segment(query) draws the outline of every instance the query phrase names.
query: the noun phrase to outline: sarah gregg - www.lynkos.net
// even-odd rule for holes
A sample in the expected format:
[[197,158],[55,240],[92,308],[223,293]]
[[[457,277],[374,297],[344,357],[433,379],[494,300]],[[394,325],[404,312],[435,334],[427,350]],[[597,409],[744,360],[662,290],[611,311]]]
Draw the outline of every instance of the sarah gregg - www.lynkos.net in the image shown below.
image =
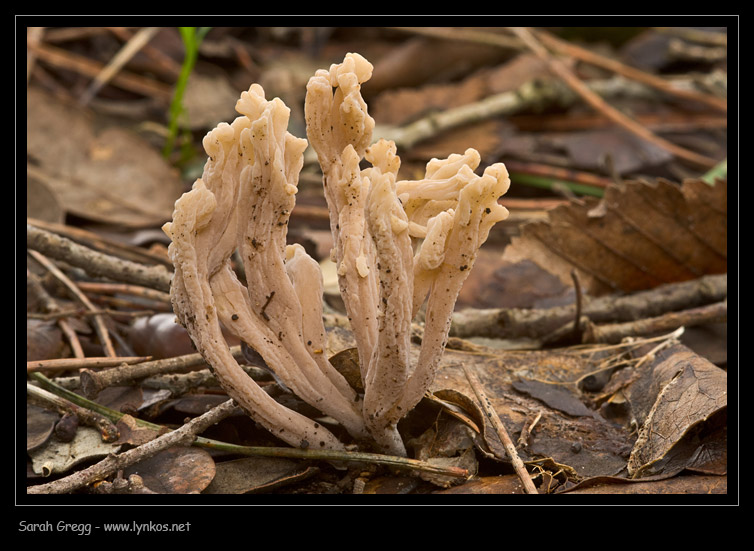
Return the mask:
[[190,532],[191,522],[174,523],[140,522],[88,523],[75,523],[64,521],[54,522],[48,521],[32,522],[21,520],[18,526],[18,532],[37,533],[63,533],[79,535],[90,535],[94,532],[130,533],[137,534],[179,532]]

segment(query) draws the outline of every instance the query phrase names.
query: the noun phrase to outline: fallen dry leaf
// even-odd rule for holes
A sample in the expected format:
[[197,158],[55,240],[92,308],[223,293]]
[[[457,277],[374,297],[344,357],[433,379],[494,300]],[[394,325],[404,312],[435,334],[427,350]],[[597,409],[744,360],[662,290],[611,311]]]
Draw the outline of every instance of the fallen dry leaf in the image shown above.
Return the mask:
[[269,492],[284,485],[303,480],[317,472],[317,468],[302,466],[299,462],[281,458],[250,457],[233,460],[218,462],[216,466],[216,474],[214,478],[204,491],[205,494],[241,494]]
[[629,391],[629,397],[639,429],[638,436],[627,465],[629,473],[633,478],[659,474],[675,474],[688,467],[720,461],[719,450],[726,449],[727,401],[727,372],[678,344],[665,351],[653,365],[651,372],[645,380],[636,382]]
[[557,276],[565,283],[572,282],[571,271],[575,269],[586,293],[595,296],[617,291],[627,292],[651,288],[664,283],[689,280],[707,274],[727,272],[727,182],[718,180],[714,187],[699,180],[689,180],[679,186],[660,179],[654,183],[636,182],[607,187],[603,200],[584,199],[550,210],[547,222],[533,222],[522,226],[520,236],[514,238],[502,257],[511,262],[530,260]]
[[56,424],[60,418],[59,414],[31,404],[27,404],[26,413],[26,426],[27,452],[40,447],[45,444],[52,434]]
[[728,494],[727,477],[719,476],[679,475],[679,476],[657,480],[643,481],[632,481],[624,478],[610,477],[598,477],[586,480],[560,493],[587,494],[650,494],[654,495],[663,494]]
[[65,211],[90,220],[133,227],[158,226],[170,219],[174,202],[184,190],[178,172],[168,164],[154,147],[129,130],[108,125],[86,110],[71,104],[64,103],[41,91],[31,87],[27,91],[27,155],[30,162],[27,168],[28,175],[42,180],[58,199]]
[[87,427],[80,427],[71,442],[63,442],[55,438],[50,438],[45,445],[28,452],[31,459],[34,472],[46,476],[64,473],[79,464],[104,457],[111,453],[116,453],[121,449],[120,445],[103,442],[101,434],[98,430]]
[[156,493],[173,494],[201,493],[211,482],[216,474],[215,463],[210,454],[204,449],[194,447],[176,446],[162,451],[150,458],[137,463],[124,470],[125,478],[135,473],[142,478],[145,486]]

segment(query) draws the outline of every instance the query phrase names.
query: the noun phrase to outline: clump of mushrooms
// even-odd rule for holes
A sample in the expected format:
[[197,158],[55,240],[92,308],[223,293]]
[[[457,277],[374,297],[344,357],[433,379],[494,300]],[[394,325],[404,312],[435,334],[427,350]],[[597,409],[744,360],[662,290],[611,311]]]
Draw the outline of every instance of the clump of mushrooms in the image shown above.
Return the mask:
[[[235,105],[241,115],[230,124],[220,123],[202,142],[209,157],[201,178],[176,203],[172,221],[163,228],[172,241],[168,251],[176,269],[170,289],[174,311],[228,394],[256,421],[291,446],[342,449],[344,445],[325,427],[271,399],[238,365],[221,333],[221,325],[257,351],[292,393],[342,425],[357,442],[371,443],[387,454],[408,455],[396,425],[419,402],[432,383],[442,357],[457,296],[491,227],[509,214],[497,201],[510,185],[504,164],[490,165],[481,176],[474,173],[481,159],[475,150],[428,162],[424,180],[398,181],[400,162],[394,142],[372,140],[374,122],[361,95],[361,85],[371,77],[372,65],[360,55],[349,52],[341,63],[317,72],[308,82],[305,108],[307,135],[321,166],[334,243],[330,258],[336,263],[340,289],[357,346],[364,396],[357,395],[324,354],[327,338],[322,316],[322,276],[317,262],[299,244],[286,245],[287,229],[307,142],[286,132],[290,110],[278,99],[266,101],[261,87],[254,83]],[[412,363],[410,324],[426,300],[425,328],[418,356]],[[238,279],[229,260],[236,249],[243,262],[247,285]],[[372,165],[361,170],[362,158]]]

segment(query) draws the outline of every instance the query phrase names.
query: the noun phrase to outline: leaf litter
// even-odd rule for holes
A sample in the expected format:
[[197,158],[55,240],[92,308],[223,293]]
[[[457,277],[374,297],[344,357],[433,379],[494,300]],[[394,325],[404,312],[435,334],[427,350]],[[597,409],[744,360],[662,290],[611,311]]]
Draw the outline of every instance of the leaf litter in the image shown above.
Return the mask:
[[[281,458],[243,458],[191,448],[171,449],[113,480],[142,480],[137,487],[151,492],[310,493],[524,493],[498,437],[478,405],[461,366],[473,364],[495,410],[508,429],[540,492],[621,492],[630,487],[642,492],[662,493],[694,472],[723,478],[727,472],[727,372],[680,343],[678,332],[660,338],[642,334],[616,345],[592,343],[555,348],[516,337],[504,343],[498,339],[452,338],[432,393],[401,426],[419,458],[466,468],[476,475],[465,483],[422,473],[419,480],[365,464],[344,473],[325,462],[310,463]],[[513,216],[490,241],[488,268],[476,283],[470,278],[465,306],[479,307],[484,289],[488,307],[502,306],[502,293],[516,306],[534,311],[557,304],[574,309],[573,270],[587,302],[597,297],[621,296],[727,271],[727,180],[719,178],[713,186],[693,176],[676,185],[674,175],[685,172],[664,152],[602,126],[585,131],[573,130],[590,119],[558,90],[544,64],[528,53],[417,36],[385,47],[372,37],[370,44],[386,53],[375,66],[373,105],[378,124],[400,126],[433,113],[476,102],[492,94],[517,93],[530,82],[538,83],[542,101],[515,112],[454,127],[416,142],[405,155],[405,173],[417,170],[432,156],[445,156],[460,143],[478,148],[488,160],[551,161],[614,179],[598,199],[574,195],[561,186],[508,199]],[[31,87],[26,121],[30,130],[28,178],[49,190],[49,219],[60,222],[62,212],[93,222],[146,229],[168,219],[173,202],[185,186],[177,172],[143,139],[54,99]],[[285,92],[298,77],[279,62],[267,75],[263,69],[287,49],[274,39],[257,50],[261,66],[243,62],[236,30],[220,29],[206,41],[216,59],[244,65],[242,80],[265,78]],[[177,425],[185,415],[198,415],[196,396],[178,395],[148,406],[149,393],[129,395],[127,411]],[[679,107],[620,83],[622,93],[611,97],[647,117],[673,113]],[[349,334],[338,314],[329,318],[329,353],[341,368],[354,367]],[[274,442],[239,416],[231,416],[212,429],[228,441]],[[34,449],[48,448],[69,461],[54,433],[55,416],[49,416],[29,437]],[[269,391],[294,407],[304,407],[263,374],[256,374]],[[133,424],[130,416],[122,421],[135,430],[122,438],[132,446],[155,435]],[[201,105],[208,105],[205,88],[195,86],[194,128],[201,133]],[[315,186],[308,188],[305,169],[300,188],[301,204],[319,205]],[[568,130],[548,133],[531,126],[532,120],[572,125]],[[101,95],[113,107],[129,104],[109,85]],[[511,293],[511,289],[526,289],[534,273],[546,274],[528,295]],[[214,70],[194,83],[217,82],[224,90],[226,81]],[[442,68],[432,67],[440,44],[449,49]],[[643,55],[638,37],[623,47],[626,54]],[[674,62],[667,50],[661,61],[653,60],[653,72]],[[561,206],[551,210],[539,207],[555,193]],[[694,136],[717,142],[718,134],[695,130]],[[495,289],[495,274],[507,276],[505,289]],[[690,491],[703,492],[709,479],[700,478]],[[344,42],[357,51],[364,45],[351,37]],[[117,322],[127,340],[130,322]],[[218,393],[211,384],[192,391]],[[325,41],[325,52],[344,45]],[[308,67],[311,55],[294,54]],[[27,213],[32,217],[46,206],[42,203]],[[196,461],[197,468],[189,474],[184,465]],[[302,125],[294,108],[291,125]],[[515,209],[533,198],[535,207]],[[75,464],[63,462],[63,471],[75,470]],[[691,130],[681,130],[681,138],[691,138]],[[62,133],[75,139],[55,139]]]

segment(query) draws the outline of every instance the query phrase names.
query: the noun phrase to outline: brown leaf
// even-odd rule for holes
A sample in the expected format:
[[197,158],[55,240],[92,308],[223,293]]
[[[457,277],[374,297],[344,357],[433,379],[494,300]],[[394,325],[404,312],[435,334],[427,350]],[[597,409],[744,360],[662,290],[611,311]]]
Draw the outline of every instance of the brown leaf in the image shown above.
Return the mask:
[[691,465],[719,469],[727,463],[724,452],[727,432],[727,373],[680,344],[665,351],[652,366],[648,377],[634,383],[629,391],[629,396],[637,423],[640,427],[638,437],[628,462],[628,471],[634,479],[655,474],[675,474]]
[[549,221],[524,224],[519,235],[505,250],[504,259],[513,262],[529,259],[557,276],[566,284],[571,281],[571,271],[575,269],[586,292],[594,296],[616,291],[627,292],[651,288],[663,283],[688,280],[706,274],[727,272],[727,183],[719,180],[714,187],[693,179],[679,186],[662,180],[654,183],[638,182],[608,187],[602,201],[585,200],[558,207],[549,212]]
[[665,150],[620,129],[612,128],[570,133],[551,137],[553,146],[560,146],[567,152],[572,165],[585,170],[592,170],[598,173],[605,171],[605,160],[609,158],[611,163],[611,169],[620,175],[640,172],[665,163],[673,159],[672,155]]
[[31,319],[27,319],[27,362],[30,361],[59,358],[65,349],[65,344],[63,340],[61,331],[54,322],[43,320]]
[[526,493],[521,481],[517,475],[498,476],[480,477],[458,486],[433,492],[437,494],[468,494],[479,495],[492,494],[496,495],[513,494],[522,494]]
[[473,69],[508,57],[508,53],[494,46],[458,41],[449,41],[420,38],[408,40],[392,49],[389,53],[375,62],[373,74],[364,93],[371,94],[391,88],[410,87],[419,86],[430,81],[435,82],[457,78]]
[[[478,469],[476,457],[474,453],[475,445],[472,432],[467,425],[451,417],[443,417],[420,436],[411,440],[407,443],[413,450],[414,457],[430,464],[446,467],[457,467],[465,469],[472,475],[476,473]],[[423,479],[436,485],[447,488],[459,482],[459,478],[439,475],[420,471],[419,476]]]
[[40,447],[47,441],[52,434],[56,424],[60,417],[60,414],[27,403],[26,427],[27,451],[31,451]]
[[554,409],[575,417],[582,416],[590,416],[595,413],[585,406],[576,394],[572,392],[565,387],[557,384],[534,380],[521,379],[513,382],[512,386],[517,391],[528,395],[546,404],[550,407]]
[[27,207],[27,217],[31,217],[48,222],[59,223],[63,223],[65,214],[58,197],[43,180],[42,180],[31,175],[27,177],[26,199]]
[[[463,361],[473,364],[491,404],[503,422],[512,440],[516,442],[521,432],[529,426],[534,415],[542,414],[529,437],[528,446],[517,448],[519,456],[526,462],[543,459],[559,465],[574,477],[583,477],[618,473],[624,468],[632,443],[632,438],[628,430],[613,424],[596,415],[574,417],[551,407],[539,400],[518,392],[513,387],[514,382],[523,378],[558,383],[575,391],[583,375],[595,371],[596,365],[584,355],[562,351],[518,351],[512,352],[492,350],[485,354],[478,352],[470,353],[454,350],[446,350],[441,367],[432,390],[433,393],[450,389],[467,396],[474,396],[460,365]],[[485,430],[486,438],[497,458],[505,458],[501,443],[492,445],[494,431]]]
[[652,481],[632,481],[624,478],[614,477],[596,477],[592,479],[588,479],[561,493],[588,494],[702,494],[708,495],[713,494],[728,494],[727,477],[723,476],[680,475],[675,477]]
[[319,469],[303,466],[298,462],[281,458],[249,457],[235,460],[225,461],[217,463],[215,477],[203,492],[207,494],[240,494],[268,492],[285,485],[303,480],[316,473]]
[[124,470],[124,478],[136,473],[142,478],[146,487],[157,493],[170,494],[177,494],[200,493],[210,484],[216,473],[215,462],[207,451],[199,448],[193,447],[175,446],[162,451],[150,458],[139,462]]
[[138,446],[154,439],[161,435],[162,431],[140,425],[137,423],[135,418],[130,415],[125,415],[115,424],[118,431],[119,437],[115,443],[120,444],[128,444],[132,446]]
[[88,111],[60,101],[34,88],[29,88],[27,94],[27,155],[31,162],[27,168],[29,174],[42,180],[58,198],[66,211],[91,220],[133,226],[154,226],[170,219],[175,199],[182,193],[183,187],[178,173],[166,162],[155,148],[131,131],[107,125],[106,121],[99,121]]

